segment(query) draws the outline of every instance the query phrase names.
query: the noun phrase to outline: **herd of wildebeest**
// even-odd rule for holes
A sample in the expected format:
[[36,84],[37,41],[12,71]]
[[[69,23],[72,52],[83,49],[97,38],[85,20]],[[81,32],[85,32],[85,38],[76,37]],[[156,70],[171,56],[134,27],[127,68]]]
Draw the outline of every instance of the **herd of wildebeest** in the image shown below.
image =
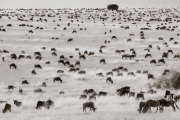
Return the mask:
[[[173,8],[169,9],[165,8],[157,9],[146,9],[145,12],[140,12],[145,8],[134,9],[131,11],[126,10],[128,9],[123,9],[112,11],[105,9],[93,9],[85,8],[81,9],[19,9],[14,10],[4,9],[0,9],[0,21],[7,17],[8,20],[13,19],[23,22],[17,27],[30,27],[27,31],[26,36],[33,34],[40,29],[42,31],[48,29],[42,27],[36,26],[27,22],[32,21],[46,24],[48,21],[47,17],[52,18],[58,17],[58,20],[53,20],[54,24],[57,21],[63,21],[63,18],[61,18],[61,14],[67,15],[67,27],[62,28],[66,32],[71,25],[75,21],[82,24],[87,24],[82,20],[90,20],[96,22],[96,20],[101,20],[103,25],[106,26],[106,21],[110,19],[112,23],[115,21],[119,21],[119,29],[131,30],[131,26],[121,24],[121,21],[126,22],[131,22],[133,26],[137,26],[141,21],[145,21],[144,18],[149,18],[146,21],[146,27],[140,28],[139,39],[144,40],[146,39],[144,31],[152,31],[151,24],[153,22],[157,22],[159,25],[154,29],[158,31],[163,31],[176,32],[179,37],[180,33],[178,33],[178,24],[180,21],[180,10]],[[140,114],[141,112],[145,113],[151,111],[151,107],[156,107],[158,111],[163,112],[163,108],[171,106],[175,112],[177,106],[178,110],[179,109],[176,103],[180,100],[180,95],[176,95],[167,89],[164,96],[163,94],[164,99],[154,100],[149,99],[145,102],[140,102],[138,110]],[[73,72],[79,74],[86,74],[86,70],[81,70],[81,60],[87,60],[85,59],[98,53],[91,51],[86,50],[81,52],[79,48],[74,49],[79,53],[78,60],[73,64],[70,60],[76,56],[71,55],[69,56],[64,55],[60,55],[57,63],[66,66],[70,70],[67,72]],[[18,55],[7,49],[3,49],[5,50],[0,50],[1,55],[7,54],[10,56],[2,57],[2,62],[6,62],[6,59],[11,59],[11,63],[9,65],[9,69],[17,69],[18,67],[15,61],[26,59],[32,60],[34,58],[40,61],[44,59],[40,51],[34,51],[34,55],[26,55],[26,50],[24,50]],[[142,74],[147,75],[147,79],[155,79],[155,76],[147,70],[141,70],[139,69],[135,72],[128,71],[128,68],[121,66],[119,66],[104,74],[101,72],[95,75],[101,77],[106,77],[106,83],[114,83],[111,77],[115,75],[122,76],[125,72],[129,76],[136,76],[136,74]],[[105,96],[109,94],[104,91],[97,92],[93,89],[87,89],[83,91],[84,94],[80,95],[79,99],[88,99],[88,102],[83,103],[83,111],[86,111],[86,108],[90,108],[90,111],[96,111],[94,104],[98,96]],[[153,59],[148,62],[151,64],[158,64],[156,63],[167,64],[166,59],[168,59],[170,54],[174,54],[174,59],[180,59],[180,53],[174,53],[173,49],[168,49],[169,43],[172,43],[177,46],[179,45],[178,41],[171,37],[168,42],[163,42],[163,36],[159,36],[158,41],[162,41],[162,43],[168,50],[163,52],[162,58],[157,60]],[[119,96],[135,97],[137,101],[140,99],[145,100],[145,94],[156,94],[155,90],[151,89],[145,92],[142,91],[138,93],[131,91],[130,86],[125,86],[114,92]],[[115,54],[121,54],[123,59],[135,60],[137,54],[135,48],[130,48],[131,54],[126,54],[127,51],[123,49],[119,49],[115,50]],[[49,108],[54,106],[54,101],[50,99],[46,101],[37,101],[37,106],[36,104],[35,109],[39,109],[42,107]],[[99,54],[103,54],[105,49],[107,48],[106,44],[111,44],[111,41],[115,41],[119,39],[115,34],[109,40],[105,40],[102,44],[99,49]],[[143,50],[148,52],[144,57],[145,59],[152,57],[151,49],[157,49],[159,52],[161,49],[159,45],[155,46],[155,45],[150,44]],[[0,32],[8,32],[9,29],[14,27],[14,25],[10,23],[6,24],[8,25],[0,24]],[[81,31],[88,31],[88,27],[83,28],[79,23],[78,28],[74,29],[69,33],[77,34]],[[42,64],[34,64],[34,69],[28,74],[37,75],[37,69],[43,69]],[[0,103],[6,103],[4,108],[2,112],[5,113],[8,111],[11,111],[11,105],[5,101],[0,101]],[[52,82],[59,82],[60,84],[64,84],[61,77],[54,77]],[[57,57],[58,57],[57,48],[51,48],[51,55]],[[18,107],[20,107],[23,105],[23,101],[14,100],[14,104]],[[108,62],[104,58],[99,60],[99,64],[105,64]],[[18,87],[13,85],[9,85],[7,90],[13,90]],[[35,93],[43,93],[43,89],[39,88],[34,90]],[[70,44],[75,41],[72,37],[66,40]],[[21,85],[29,85],[28,80],[23,80]],[[165,69],[162,75],[165,75],[171,71],[169,69]],[[63,74],[66,72],[60,68],[57,73]],[[59,40],[59,37],[51,37],[50,40]],[[46,82],[42,82],[42,87],[46,88],[47,85]],[[128,38],[126,42],[133,42],[132,38]],[[19,87],[19,93],[22,94],[23,93],[23,89]],[[54,28],[55,31],[61,24],[57,24]],[[130,33],[128,37],[136,35],[134,33]],[[65,91],[60,91],[59,94],[65,94]],[[48,61],[44,64],[51,64],[51,61]],[[109,33],[113,33],[113,31],[109,28]],[[40,48],[45,51],[46,47]],[[84,14],[84,18],[80,15]],[[178,23],[176,25],[171,23]],[[104,34],[108,34],[106,31]],[[137,59],[136,62],[140,62]]]

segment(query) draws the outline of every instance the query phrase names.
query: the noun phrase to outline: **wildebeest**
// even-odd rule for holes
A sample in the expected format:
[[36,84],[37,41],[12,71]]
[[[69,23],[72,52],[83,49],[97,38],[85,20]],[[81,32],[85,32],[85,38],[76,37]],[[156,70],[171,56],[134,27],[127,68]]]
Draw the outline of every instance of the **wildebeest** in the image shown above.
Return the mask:
[[149,80],[151,77],[151,79],[155,79],[154,76],[155,75],[153,75],[149,73],[148,74],[147,76]]
[[158,62],[159,64],[160,62],[165,64],[166,63],[164,59],[159,59]]
[[42,93],[43,92],[41,88],[36,88],[38,89],[34,89],[34,93]]
[[113,72],[108,72],[107,71],[106,76],[110,75],[113,76]]
[[150,57],[152,57],[152,55],[147,53],[145,56],[145,58]]
[[34,56],[41,56],[41,53],[39,52],[34,52]]
[[80,54],[79,59],[86,59],[85,55],[81,55]]
[[116,10],[117,12],[118,8],[118,5],[114,4],[111,4],[107,6],[107,9],[110,10]]
[[6,113],[7,111],[11,112],[11,105],[6,103],[4,109],[3,108],[2,113]]
[[42,68],[40,64],[34,64],[34,67],[39,69],[43,69]]
[[[144,113],[145,113],[150,109],[152,108],[150,107],[156,107],[157,108],[156,113],[158,111],[158,107],[160,107],[160,102],[157,100],[151,100],[151,99],[147,101],[142,111]],[[160,110],[160,112],[161,112],[161,111]]]
[[58,81],[62,83],[62,81],[60,77],[55,77],[54,79],[53,77],[53,82],[54,82]]
[[95,110],[98,109],[94,107],[94,103],[92,102],[85,102],[87,103],[83,103],[83,112],[86,112],[86,108],[90,108],[90,112],[92,109],[95,113]]
[[117,93],[119,96],[128,95],[130,92],[130,87],[126,86],[124,87],[123,87],[119,89],[117,89]]
[[96,76],[102,76],[103,77],[104,76],[103,73],[97,73]]
[[95,89],[85,89],[83,92],[87,94],[96,92],[93,90]]
[[135,96],[135,92],[130,92],[129,95],[129,97],[134,97]]
[[33,30],[29,30],[29,33],[33,33]]
[[46,107],[46,102],[44,101],[38,101],[37,104],[38,105],[34,108],[39,109],[41,109],[41,107]]
[[100,91],[98,95],[99,96],[106,96],[107,94],[107,92]]
[[71,38],[67,40],[69,41],[67,42],[72,42],[73,40],[73,38]]
[[9,66],[10,68],[13,67],[16,69],[17,67],[15,63],[11,63]]
[[106,63],[105,59],[102,59],[98,62],[101,63],[106,64]]
[[28,84],[30,83],[26,80],[24,80],[23,82],[22,80],[22,85],[24,84]]
[[139,105],[139,110],[138,108],[139,113],[141,113],[143,108],[145,107],[146,102],[140,102]]
[[17,88],[12,85],[9,85],[8,87],[9,91],[10,89],[14,90],[12,89]]
[[154,59],[150,61],[150,64],[154,63],[155,64],[156,64],[156,60]]
[[22,102],[16,101],[18,100],[13,100],[15,105],[18,106],[16,107],[22,106]]
[[64,73],[64,71],[62,70],[58,70],[57,73]]
[[42,86],[42,87],[46,87],[47,86],[45,81],[44,83],[43,81]]
[[[158,101],[160,102],[160,106],[162,106],[162,111],[164,107],[170,107],[171,106],[173,108],[174,111],[177,110],[175,109],[175,106],[179,109],[179,107],[176,105],[176,102],[174,100],[169,100],[168,102],[167,100],[164,99],[162,99]],[[175,106],[174,105],[175,105]]]
[[54,101],[53,101],[50,99],[49,98],[46,102],[46,107],[48,110],[51,106],[54,107]]
[[79,99],[86,99],[87,97],[87,95],[85,94],[81,95],[80,95]]
[[36,73],[34,69],[33,71],[32,69],[31,74],[35,74],[36,76]]
[[112,81],[111,77],[109,77],[106,79],[106,83],[108,83],[109,82],[113,84],[113,79]]
[[142,93],[137,93],[136,100],[139,100],[140,98],[144,100],[144,94]]

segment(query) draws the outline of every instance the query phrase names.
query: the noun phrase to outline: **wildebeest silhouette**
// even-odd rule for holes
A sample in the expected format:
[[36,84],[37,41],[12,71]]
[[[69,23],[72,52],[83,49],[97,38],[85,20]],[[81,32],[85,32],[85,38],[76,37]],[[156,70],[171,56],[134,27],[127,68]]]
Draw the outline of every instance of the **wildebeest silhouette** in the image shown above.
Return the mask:
[[108,72],[107,71],[106,76],[110,75],[113,76],[113,72]]
[[17,67],[15,63],[11,63],[9,66],[11,68],[12,66],[15,70]]
[[158,92],[152,89],[151,89],[146,92],[152,94],[154,94]]
[[85,89],[83,92],[87,94],[94,93],[95,92],[94,89]]
[[19,107],[22,106],[22,102],[16,101],[18,100],[13,100],[15,105],[17,106],[15,107]]
[[67,40],[69,41],[67,42],[72,42],[73,40],[73,38],[71,38]]
[[137,70],[136,73],[141,73],[141,70]]
[[96,76],[100,76],[103,77],[104,76],[103,73],[97,73]]
[[106,83],[108,83],[109,82],[113,84],[113,79],[112,81],[111,77],[109,77],[106,79]]
[[80,54],[79,59],[86,59],[85,55],[81,55]]
[[135,92],[130,92],[129,95],[129,97],[134,97],[135,96]]
[[34,93],[42,93],[43,92],[41,88],[36,88],[38,89],[34,89]]
[[[150,107],[156,107],[157,108],[156,113],[158,110],[159,105],[160,107],[160,102],[157,100],[153,100],[149,99],[151,100],[146,101],[146,103],[142,111],[144,113],[145,113],[150,109],[152,108]],[[161,110],[163,109],[159,109]],[[162,111],[160,111],[160,112],[161,112]]]
[[53,77],[53,82],[57,82],[58,81],[62,83],[62,79],[59,77],[55,77],[54,79]]
[[11,54],[11,59],[15,59],[16,61],[17,57],[16,54]]
[[168,54],[169,53],[171,52],[173,55],[173,50],[168,50]]
[[34,52],[34,56],[37,56],[35,55],[40,56],[41,56],[41,53],[39,52]]
[[62,70],[58,70],[57,73],[64,73],[64,71]]
[[123,87],[119,89],[117,89],[117,94],[120,96],[128,95],[130,92],[130,87],[126,86],[124,87]]
[[107,94],[107,92],[100,91],[98,95],[99,96],[106,96]]
[[6,102],[4,109],[3,108],[2,113],[6,113],[7,111],[11,112],[11,105],[7,103]]
[[150,64],[154,63],[155,65],[157,63],[155,59],[154,59],[150,61]]
[[155,79],[154,76],[155,75],[153,75],[149,73],[147,75],[148,79],[152,78],[150,79]]
[[38,105],[34,108],[39,109],[41,109],[41,107],[45,107],[46,109],[46,102],[44,101],[38,101],[37,104]]
[[[179,108],[174,100],[171,99],[171,100],[168,101],[164,99],[158,100],[160,102],[160,106],[162,106],[162,111],[164,107],[170,107],[171,106],[175,112],[176,111],[175,106],[179,109]],[[174,105],[176,105],[174,106]]]
[[136,100],[139,100],[140,98],[144,100],[144,94],[140,93],[137,93]]
[[34,69],[33,71],[32,69],[31,74],[35,74],[36,76],[36,73]]
[[129,72],[128,75],[129,77],[129,75],[136,76],[134,73],[135,72]]
[[159,58],[158,63],[164,63],[165,64],[166,63],[164,59],[160,59]]
[[92,102],[85,102],[87,103],[83,103],[83,112],[86,112],[86,108],[90,108],[90,112],[92,109],[95,113],[95,110],[98,109],[94,107],[94,103]]
[[23,91],[20,87],[19,89],[19,93],[22,94],[23,92]]
[[117,37],[116,36],[112,36],[111,39],[117,39]]
[[99,63],[106,64],[106,63],[105,59],[101,59],[99,62]]
[[14,90],[12,89],[17,88],[12,85],[9,85],[8,87],[9,91],[10,89]]
[[116,4],[109,4],[107,7],[108,10],[116,10],[117,12],[118,8],[118,5]]
[[31,59],[31,56],[29,55],[25,57],[28,59]]
[[33,30],[29,30],[29,33],[33,33]]
[[40,64],[34,64],[34,67],[39,69],[43,69],[42,68]]
[[152,55],[148,53],[145,55],[145,58],[150,57],[152,57]]
[[173,58],[180,58],[180,55],[179,54],[177,54],[173,56],[175,57]]
[[43,81],[42,86],[42,87],[46,87],[47,86],[45,81],[44,83]]
[[44,64],[50,64],[50,61],[48,61]]
[[79,99],[86,99],[87,97],[87,95],[85,94],[81,95],[80,95]]
[[30,83],[26,80],[24,80],[23,82],[22,80],[22,85],[24,84],[28,84]]

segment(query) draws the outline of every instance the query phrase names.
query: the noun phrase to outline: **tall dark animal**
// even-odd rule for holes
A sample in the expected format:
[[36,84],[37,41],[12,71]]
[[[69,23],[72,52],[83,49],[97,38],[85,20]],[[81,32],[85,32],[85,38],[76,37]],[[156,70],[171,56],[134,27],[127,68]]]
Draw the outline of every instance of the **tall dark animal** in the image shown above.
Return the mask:
[[[163,109],[164,107],[170,107],[171,106],[175,112],[176,111],[175,106],[179,109],[179,107],[176,105],[176,102],[174,100],[169,100],[168,102],[167,100],[164,99],[159,100],[160,104],[162,106]],[[174,105],[175,105],[175,106]]]

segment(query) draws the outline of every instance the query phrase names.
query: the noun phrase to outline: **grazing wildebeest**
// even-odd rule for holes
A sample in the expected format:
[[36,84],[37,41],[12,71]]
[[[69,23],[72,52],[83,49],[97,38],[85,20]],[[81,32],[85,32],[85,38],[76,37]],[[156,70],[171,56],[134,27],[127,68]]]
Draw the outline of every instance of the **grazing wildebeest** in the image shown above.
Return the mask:
[[43,69],[42,68],[40,64],[34,64],[34,67],[39,69]]
[[165,64],[166,63],[164,59],[159,59],[158,62],[159,64],[161,62]]
[[81,59],[86,59],[85,55],[81,55],[80,54],[79,59],[83,58]]
[[64,94],[64,91],[60,91],[59,94]]
[[87,95],[85,94],[81,95],[80,95],[79,99],[86,99],[87,97]]
[[129,75],[136,76],[134,73],[135,72],[129,72],[128,75],[129,77]]
[[99,96],[106,96],[107,94],[107,92],[100,91],[98,95]]
[[54,48],[51,48],[51,51],[58,51]]
[[[157,100],[151,100],[151,99],[147,101],[142,111],[144,113],[145,113],[150,109],[152,108],[150,107],[156,107],[157,108],[156,112],[157,114],[158,108],[159,106],[160,108],[160,102]],[[163,109],[159,109],[161,110]],[[160,112],[161,112],[162,111],[160,111]]]
[[106,63],[105,59],[102,59],[98,62],[101,63],[106,64]]
[[134,97],[135,96],[135,92],[130,92],[129,95],[129,97]]
[[157,46],[157,49],[160,50],[160,48],[161,47]]
[[[164,99],[162,99],[158,101],[160,102],[160,106],[162,106],[162,111],[164,107],[170,107],[171,106],[175,112],[176,111],[175,106],[179,109],[179,107],[176,105],[176,102],[174,100],[169,100],[168,102],[167,100]],[[175,106],[174,105],[175,105]]]
[[113,72],[108,72],[107,71],[106,76],[109,75],[113,76]]
[[87,74],[85,73],[87,72],[82,70],[77,73],[79,74]]
[[155,79],[154,76],[155,75],[153,75],[149,73],[148,74],[147,76],[149,80],[151,77],[151,79]]
[[54,79],[53,77],[53,82],[54,82],[58,81],[62,83],[62,81],[60,77],[55,77]]
[[17,57],[16,54],[11,54],[11,59],[15,59],[16,61]]
[[56,56],[57,56],[56,52],[52,52],[51,55]]
[[83,113],[85,111],[86,113],[86,108],[90,108],[90,112],[92,109],[95,113],[95,110],[98,109],[94,107],[94,103],[92,102],[85,102],[87,103],[83,103]]
[[29,55],[25,57],[28,59],[31,59],[31,56]]
[[147,53],[145,56],[145,58],[150,57],[152,57],[152,55]]
[[144,100],[144,94],[140,93],[137,93],[136,100],[139,100],[140,98]]
[[18,106],[16,107],[22,106],[22,102],[16,101],[18,100],[13,100],[15,105]]
[[95,89],[85,89],[83,92],[87,94],[96,92],[93,90]]
[[30,83],[26,80],[24,80],[23,82],[22,80],[22,85],[24,84],[28,84]]
[[24,59],[26,57],[23,55],[19,55],[18,60],[22,58]]
[[173,55],[173,50],[168,50],[168,54],[170,51]]
[[4,109],[3,108],[2,113],[6,113],[7,111],[11,112],[11,105],[6,103]]
[[108,83],[109,82],[113,84],[113,79],[112,81],[111,77],[109,77],[106,79],[106,83]]
[[152,48],[152,45],[148,45],[148,48]]
[[140,102],[139,105],[139,109],[136,111],[140,111],[138,112],[141,113],[143,108],[145,107],[146,102]]
[[137,70],[136,73],[141,73],[141,70]]
[[103,77],[104,76],[103,73],[97,73],[96,76],[102,76]]
[[50,61],[48,61],[44,64],[50,64]]
[[16,69],[17,67],[15,63],[11,63],[9,66],[10,68],[13,67]]
[[8,87],[9,91],[10,89],[14,90],[12,89],[17,88],[12,85],[9,85]]
[[73,40],[73,38],[71,38],[67,40],[69,41],[67,42],[72,42]]
[[155,64],[156,64],[156,60],[154,59],[150,61],[150,64],[154,63]]

